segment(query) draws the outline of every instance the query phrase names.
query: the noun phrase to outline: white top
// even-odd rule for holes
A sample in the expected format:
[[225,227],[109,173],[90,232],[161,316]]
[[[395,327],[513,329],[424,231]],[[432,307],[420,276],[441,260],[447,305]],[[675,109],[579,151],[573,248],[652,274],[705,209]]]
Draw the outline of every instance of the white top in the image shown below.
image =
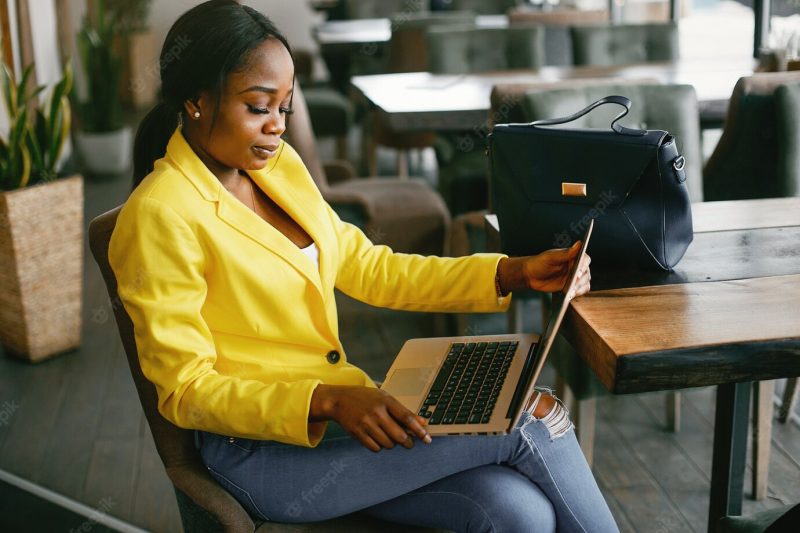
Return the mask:
[[318,269],[319,267],[319,252],[314,241],[308,246],[300,250],[308,256]]

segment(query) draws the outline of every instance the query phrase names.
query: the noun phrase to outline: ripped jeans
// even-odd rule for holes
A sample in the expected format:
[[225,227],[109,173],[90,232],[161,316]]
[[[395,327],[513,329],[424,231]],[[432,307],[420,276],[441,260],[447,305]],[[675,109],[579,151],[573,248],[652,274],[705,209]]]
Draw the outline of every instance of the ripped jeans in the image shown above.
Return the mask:
[[358,511],[395,522],[448,529],[459,532],[614,532],[618,529],[578,445],[565,408],[557,401],[554,408],[539,420],[526,412],[516,428],[506,436],[436,436],[428,446],[416,440],[412,450],[400,446],[377,453],[371,452],[349,436],[336,423],[330,423],[325,437],[315,449],[267,441],[233,438],[198,431],[198,442],[203,460],[212,476],[241,503],[251,515],[269,521],[293,523],[318,521]]

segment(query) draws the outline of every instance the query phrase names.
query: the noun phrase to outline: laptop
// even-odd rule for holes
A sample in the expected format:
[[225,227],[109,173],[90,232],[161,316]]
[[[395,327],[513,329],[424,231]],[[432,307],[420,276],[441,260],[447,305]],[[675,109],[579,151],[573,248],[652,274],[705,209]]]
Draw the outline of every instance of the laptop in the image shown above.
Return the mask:
[[583,237],[581,250],[567,279],[560,305],[554,305],[543,335],[525,334],[425,338],[410,339],[404,344],[389,370],[381,388],[396,397],[404,406],[428,420],[427,430],[432,435],[506,434],[514,428],[528,405],[538,379],[570,302],[577,280],[578,267],[586,251],[594,223],[591,219]]

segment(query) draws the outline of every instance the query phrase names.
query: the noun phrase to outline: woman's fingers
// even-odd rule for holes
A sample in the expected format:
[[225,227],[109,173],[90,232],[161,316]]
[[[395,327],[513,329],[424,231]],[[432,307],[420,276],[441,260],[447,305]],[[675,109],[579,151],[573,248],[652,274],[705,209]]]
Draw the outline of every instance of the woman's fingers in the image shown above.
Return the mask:
[[431,437],[425,428],[421,418],[417,416],[406,408],[397,400],[392,398],[393,401],[389,404],[389,412],[393,418],[400,423],[414,435],[427,444],[431,443]]
[[379,452],[382,448],[365,430],[353,432],[353,436],[364,446],[370,450],[374,452]]

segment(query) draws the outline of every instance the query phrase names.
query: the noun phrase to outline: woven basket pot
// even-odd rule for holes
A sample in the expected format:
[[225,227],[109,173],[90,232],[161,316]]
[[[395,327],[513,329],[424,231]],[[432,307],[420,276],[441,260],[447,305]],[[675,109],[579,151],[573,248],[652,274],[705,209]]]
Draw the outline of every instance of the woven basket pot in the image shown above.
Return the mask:
[[6,353],[35,362],[79,346],[81,333],[83,262],[83,178],[78,175],[13,191],[0,192],[0,338]]

